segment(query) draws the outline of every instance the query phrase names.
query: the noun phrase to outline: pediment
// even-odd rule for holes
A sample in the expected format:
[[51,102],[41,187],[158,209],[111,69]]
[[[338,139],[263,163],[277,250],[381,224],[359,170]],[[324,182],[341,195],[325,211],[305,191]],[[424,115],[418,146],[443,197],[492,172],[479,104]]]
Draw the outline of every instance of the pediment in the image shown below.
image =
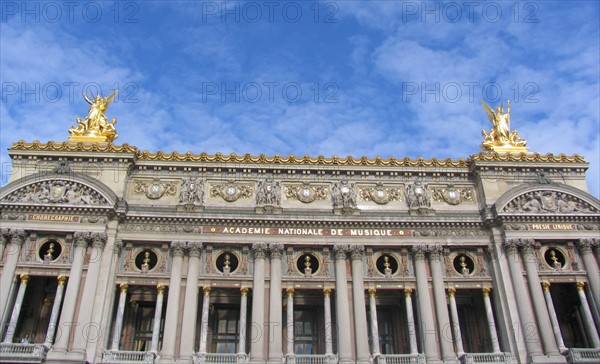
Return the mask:
[[537,215],[578,214],[590,214],[592,215],[600,213],[599,209],[590,202],[583,199],[568,192],[555,189],[538,189],[522,193],[511,199],[499,210],[499,214],[533,214]]
[[23,186],[7,194],[2,200],[2,202],[8,202],[24,204],[59,205],[105,206],[110,206],[111,204],[108,199],[95,189],[83,183],[69,179],[64,179],[59,178],[35,182]]

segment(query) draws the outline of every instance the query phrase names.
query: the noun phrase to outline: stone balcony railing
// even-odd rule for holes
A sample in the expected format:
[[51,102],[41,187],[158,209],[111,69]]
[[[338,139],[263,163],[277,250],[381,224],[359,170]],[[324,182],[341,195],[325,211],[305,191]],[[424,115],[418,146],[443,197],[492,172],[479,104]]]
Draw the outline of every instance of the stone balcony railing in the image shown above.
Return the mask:
[[249,357],[244,353],[231,354],[225,353],[196,353],[193,358],[193,363],[196,364],[234,364],[247,364]]
[[153,364],[156,356],[155,352],[135,351],[122,351],[106,350],[103,354],[102,359],[102,363],[121,364],[137,364],[142,363],[149,364]]
[[567,359],[569,363],[583,363],[587,364],[588,363],[593,364],[600,363],[600,349],[586,349],[570,348],[567,354]]
[[465,353],[460,359],[461,364],[512,364],[512,357],[510,353]]
[[338,359],[337,355],[333,354],[296,354],[294,355],[286,355],[285,360],[286,364],[338,364]]
[[48,349],[48,348],[42,344],[31,344],[9,343],[0,343],[0,362],[21,363],[44,363]]
[[424,354],[381,354],[374,357],[375,364],[425,364],[426,362]]

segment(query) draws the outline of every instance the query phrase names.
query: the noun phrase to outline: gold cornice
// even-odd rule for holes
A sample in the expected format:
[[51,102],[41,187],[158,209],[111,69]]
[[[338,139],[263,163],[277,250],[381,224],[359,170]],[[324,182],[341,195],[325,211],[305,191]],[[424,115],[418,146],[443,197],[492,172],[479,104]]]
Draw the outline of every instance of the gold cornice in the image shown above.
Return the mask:
[[545,155],[538,153],[501,153],[503,154],[495,153],[491,153],[481,152],[471,156],[468,160],[469,162],[474,161],[490,161],[513,162],[537,162],[560,163],[586,163],[584,158],[577,154],[570,156],[568,156],[562,153],[557,156],[551,153]]
[[11,145],[11,149],[16,150],[48,151],[91,152],[131,153],[139,153],[139,149],[128,144],[125,144],[118,146],[111,143],[86,143],[80,142],[76,143],[70,142],[56,142],[50,141],[44,144],[39,141],[35,141],[30,144],[22,140]]
[[52,151],[87,152],[134,153],[140,161],[169,161],[219,163],[273,164],[278,165],[320,165],[410,167],[451,167],[456,168],[467,167],[475,161],[484,161],[554,163],[585,163],[585,159],[579,155],[568,156],[562,153],[556,156],[551,153],[544,155],[537,153],[509,153],[505,154],[481,152],[471,156],[467,159],[460,158],[456,160],[448,159],[425,159],[421,157],[416,159],[411,159],[407,157],[400,159],[393,157],[386,159],[379,157],[371,158],[365,157],[355,158],[351,156],[343,157],[334,156],[329,158],[323,156],[311,157],[307,155],[300,157],[290,155],[286,157],[278,155],[270,157],[263,154],[256,156],[250,154],[238,155],[234,153],[227,155],[219,153],[212,155],[206,153],[194,154],[190,152],[183,154],[176,152],[167,153],[160,151],[153,153],[146,151],[140,151],[137,147],[126,144],[118,146],[111,143],[88,143],[56,142],[49,141],[45,144],[38,141],[29,143],[22,140],[12,145],[11,150]]

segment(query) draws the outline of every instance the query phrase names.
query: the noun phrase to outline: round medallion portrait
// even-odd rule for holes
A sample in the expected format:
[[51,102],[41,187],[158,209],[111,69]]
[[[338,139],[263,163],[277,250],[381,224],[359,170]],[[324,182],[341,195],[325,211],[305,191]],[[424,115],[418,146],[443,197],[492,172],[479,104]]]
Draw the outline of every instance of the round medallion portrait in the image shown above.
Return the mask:
[[41,260],[45,262],[50,262],[55,260],[61,255],[62,251],[62,246],[58,241],[54,240],[48,240],[40,246],[38,251],[38,255]]
[[146,249],[136,255],[135,262],[135,266],[143,272],[145,273],[151,271],[156,265],[158,261],[158,257],[154,251],[149,249]]
[[376,263],[376,267],[379,272],[384,275],[393,274],[397,272],[398,268],[398,262],[395,257],[389,254],[383,254],[377,259]]
[[237,270],[239,263],[237,256],[231,252],[226,251],[220,254],[217,258],[215,263],[218,270],[223,273],[232,273]]

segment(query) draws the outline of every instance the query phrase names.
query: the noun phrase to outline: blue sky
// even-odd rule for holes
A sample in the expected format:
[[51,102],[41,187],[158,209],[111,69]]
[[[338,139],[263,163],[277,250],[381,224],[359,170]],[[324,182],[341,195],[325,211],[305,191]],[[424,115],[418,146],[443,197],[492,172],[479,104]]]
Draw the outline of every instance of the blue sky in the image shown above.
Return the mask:
[[513,124],[533,152],[582,154],[590,164],[588,183],[591,194],[600,197],[600,6],[598,1],[486,1],[475,2],[367,1],[267,1],[193,2],[177,1],[37,2],[3,1],[0,10],[1,138],[2,184],[6,183],[9,163],[6,151],[15,140],[64,141],[76,116],[84,117],[88,107],[81,95],[84,90],[106,94],[119,87],[119,98],[108,108],[107,117],[117,117],[118,143],[129,143],[143,150],[299,155],[464,158],[480,151],[481,130],[491,128],[479,102],[480,98],[492,105],[511,99]]

